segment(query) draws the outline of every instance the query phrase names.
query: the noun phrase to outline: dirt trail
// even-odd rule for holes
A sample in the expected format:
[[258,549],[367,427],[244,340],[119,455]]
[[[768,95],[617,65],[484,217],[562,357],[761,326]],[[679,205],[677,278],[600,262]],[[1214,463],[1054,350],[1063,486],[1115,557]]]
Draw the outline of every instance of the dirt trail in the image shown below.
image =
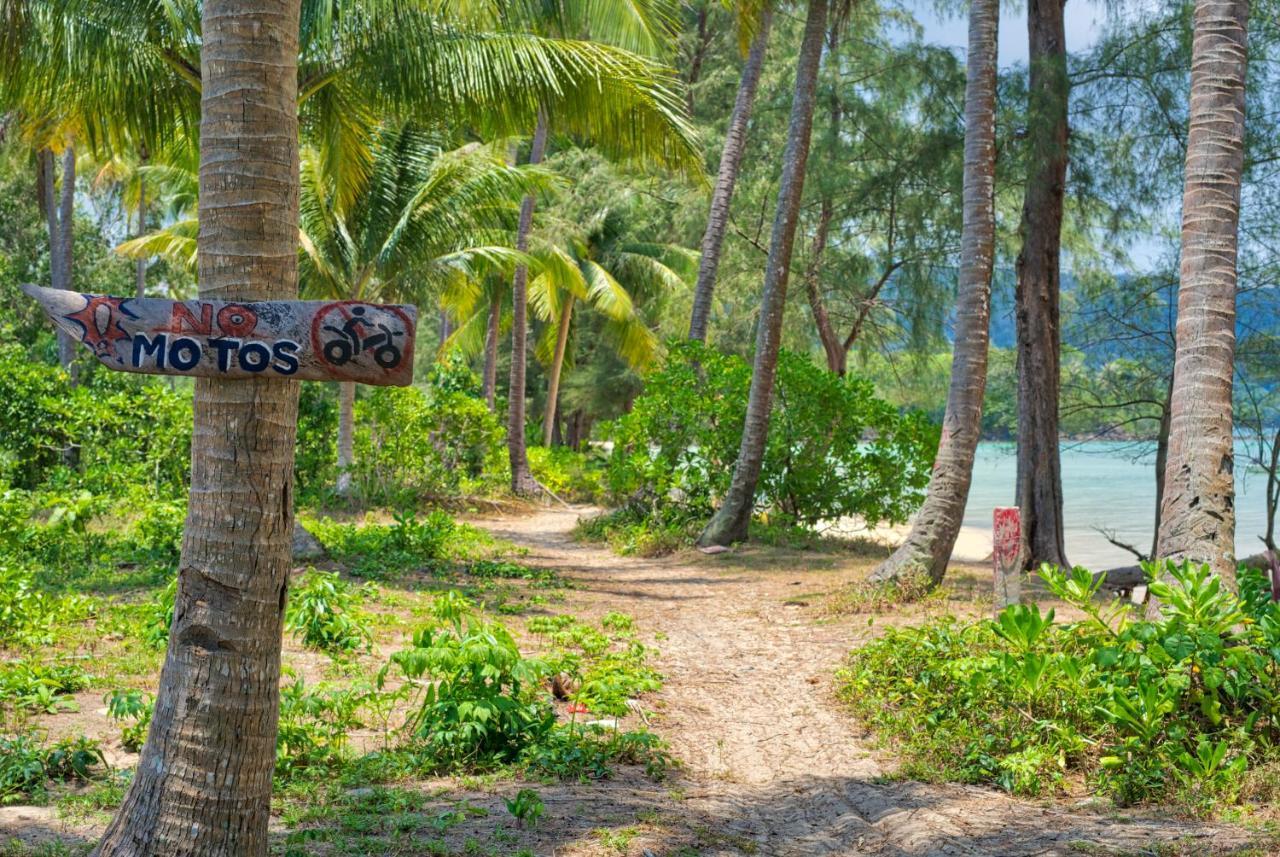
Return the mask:
[[[791,855],[940,855],[1221,854],[1257,845],[1243,829],[1222,825],[1201,825],[1145,816],[1103,816],[1049,803],[1028,803],[989,789],[895,781],[832,696],[832,670],[855,641],[873,632],[865,616],[830,621],[819,612],[821,594],[857,573],[821,568],[822,558],[797,553],[794,567],[751,561],[751,555],[685,556],[659,560],[625,558],[569,538],[580,511],[554,509],[518,517],[474,522],[531,550],[528,562],[553,567],[575,582],[566,607],[581,616],[597,616],[613,609],[633,615],[643,636],[654,635],[666,684],[657,701],[653,728],[669,742],[684,766],[676,792],[647,789],[631,795],[632,806],[644,806],[696,834],[697,853]],[[608,802],[621,800],[622,782],[593,797]],[[679,853],[660,848],[649,853]]]

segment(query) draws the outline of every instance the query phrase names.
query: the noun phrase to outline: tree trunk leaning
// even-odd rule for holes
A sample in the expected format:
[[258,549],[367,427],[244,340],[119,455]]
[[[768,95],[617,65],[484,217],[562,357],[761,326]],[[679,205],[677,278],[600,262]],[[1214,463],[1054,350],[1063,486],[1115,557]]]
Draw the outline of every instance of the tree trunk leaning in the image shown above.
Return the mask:
[[702,242],[700,264],[695,286],[689,334],[689,339],[704,342],[706,338],[712,299],[724,238],[727,230],[731,203],[742,156],[745,149],[747,130],[764,61],[772,15],[766,11],[762,17],[759,30],[752,44],[744,66],[719,166],[718,174],[711,201],[707,225]]
[[1059,311],[1061,234],[1068,155],[1068,97],[1063,0],[1030,0],[1028,8],[1029,54],[1029,149],[1032,171],[1028,174],[1020,227],[1022,246],[1017,262],[1016,310],[1017,332],[1018,402],[1016,499],[1021,510],[1025,568],[1038,568],[1042,562],[1067,567],[1063,526],[1063,498],[1059,449],[1060,317]]
[[[98,857],[213,857],[260,857],[266,853],[278,715],[282,625],[291,558],[293,469],[298,383],[271,379],[224,381],[200,377],[195,383],[191,487],[172,626],[148,738],[124,801],[94,854]],[[206,0],[203,6],[199,268],[200,298],[230,300],[289,300],[297,297],[298,172],[297,69],[300,0]]]
[[[512,347],[509,392],[507,440],[511,473],[511,489],[515,494],[525,496],[538,493],[539,487],[531,472],[527,455],[525,435],[527,347],[527,287],[528,271],[526,265],[519,265],[514,274],[512,292]],[[517,250],[527,252],[535,204],[534,196],[528,195],[522,200],[517,237]],[[548,130],[548,119],[544,113],[540,113],[532,142],[528,164],[535,165],[540,163],[545,152]]]
[[558,406],[558,396],[574,302],[574,297],[570,295],[565,298],[559,319],[556,345],[548,385],[548,393],[544,423],[544,446],[550,447],[554,439]]
[[354,408],[356,388],[355,382],[340,382],[339,386],[339,411],[337,449],[337,463],[338,471],[336,483],[336,493],[341,497],[347,498],[351,496],[353,487],[354,441]]
[[767,441],[772,397],[792,252],[803,191],[816,96],[816,88],[827,19],[827,0],[810,0],[797,64],[795,89],[768,257],[766,265],[751,382],[742,439],[729,489],[719,508],[697,540],[700,545],[727,545],[746,538],[754,506],[754,498]]
[[1169,443],[1159,537],[1160,557],[1207,563],[1230,584],[1234,582],[1234,459],[1232,402],[1237,276],[1237,235],[1244,150],[1247,1],[1241,0],[1196,0],[1194,11],[1189,133],[1186,152],[1174,379],[1170,405]]
[[961,243],[954,351],[942,436],[926,498],[904,543],[872,574],[872,581],[904,583],[921,581],[934,586],[942,580],[961,527],[972,476],[976,448],[981,435],[982,405],[986,382],[989,336],[990,291],[995,245],[994,189],[996,156],[995,129],[999,0],[971,0],[969,15]]

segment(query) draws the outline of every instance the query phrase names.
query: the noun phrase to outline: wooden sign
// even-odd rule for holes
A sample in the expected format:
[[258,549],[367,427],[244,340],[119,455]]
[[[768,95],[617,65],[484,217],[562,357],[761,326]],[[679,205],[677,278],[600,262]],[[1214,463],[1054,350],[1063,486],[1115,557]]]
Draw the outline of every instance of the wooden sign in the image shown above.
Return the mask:
[[232,302],[113,297],[24,285],[23,292],[38,301],[55,324],[85,345],[101,363],[115,370],[148,374],[181,375],[237,379],[262,377],[355,382],[373,385],[407,385],[412,382],[416,307],[408,305],[382,305],[351,301]]
[[1006,607],[1021,602],[1021,571],[1019,567],[1021,552],[1020,509],[1016,507],[996,507],[993,512],[994,609],[997,614]]

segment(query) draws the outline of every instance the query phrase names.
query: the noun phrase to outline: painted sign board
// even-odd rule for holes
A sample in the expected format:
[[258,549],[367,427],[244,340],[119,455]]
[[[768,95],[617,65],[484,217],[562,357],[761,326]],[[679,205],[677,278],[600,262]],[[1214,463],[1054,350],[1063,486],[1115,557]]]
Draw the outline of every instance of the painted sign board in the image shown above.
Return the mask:
[[416,307],[409,305],[383,305],[352,301],[235,302],[113,297],[24,285],[22,291],[39,302],[54,323],[86,346],[101,363],[115,370],[148,374],[200,376],[233,379],[263,377],[352,382],[373,385],[407,385],[412,382]]
[[997,614],[1006,606],[1019,603],[1021,595],[1021,571],[1019,564],[1021,553],[1021,534],[1020,511],[1019,507],[994,507],[993,512],[994,607]]

